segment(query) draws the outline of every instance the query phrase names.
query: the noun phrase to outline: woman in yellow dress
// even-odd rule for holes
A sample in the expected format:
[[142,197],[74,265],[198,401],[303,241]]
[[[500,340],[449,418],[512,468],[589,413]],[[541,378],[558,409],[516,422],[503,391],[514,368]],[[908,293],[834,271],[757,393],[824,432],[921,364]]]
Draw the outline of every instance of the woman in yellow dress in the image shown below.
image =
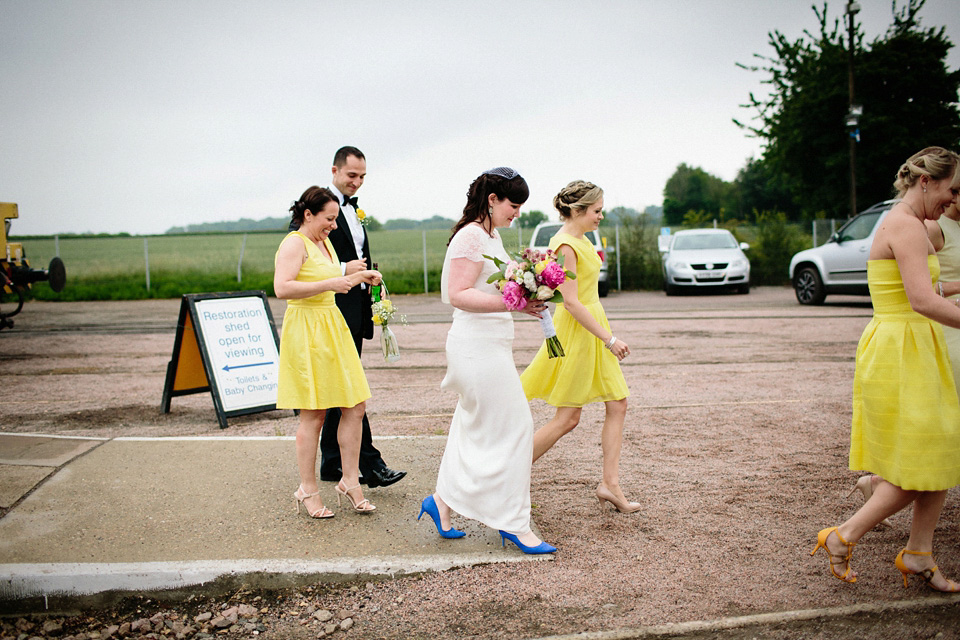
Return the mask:
[[960,586],[941,575],[932,557],[934,532],[949,488],[960,484],[960,405],[941,324],[960,328],[960,309],[955,301],[942,298],[934,286],[939,274],[939,264],[925,226],[925,220],[937,220],[960,193],[960,156],[941,147],[929,147],[910,157],[899,169],[894,185],[901,199],[879,225],[870,252],[866,271],[875,315],[862,334],[857,351],[849,464],[850,470],[865,470],[881,478],[863,506],[844,524],[820,530],[813,553],[824,547],[834,576],[846,582],[855,582],[857,575],[850,565],[852,550],[861,537],[884,519],[913,504],[913,517],[909,539],[894,561],[906,585],[908,575],[920,575],[934,591],[960,592]]
[[339,216],[339,201],[328,189],[312,186],[291,206],[292,218],[300,227],[286,236],[276,253],[274,286],[275,296],[288,301],[282,326],[278,371],[278,408],[300,409],[300,421],[296,436],[296,454],[301,483],[294,495],[298,513],[301,503],[312,518],[328,518],[334,515],[320,499],[316,475],[316,461],[319,439],[326,409],[341,407],[342,417],[338,434],[343,474],[335,489],[339,506],[341,497],[345,497],[356,512],[366,514],[375,510],[360,488],[358,467],[362,420],[366,401],[371,395],[350,331],[334,300],[335,293],[345,293],[361,283],[379,284],[381,277],[378,271],[365,270],[346,276],[342,275],[338,258],[328,238]]
[[[952,300],[960,297],[960,211],[956,202],[946,208],[940,219],[925,221],[929,239],[937,255],[940,271],[937,287],[938,295]],[[952,367],[954,379],[960,395],[960,330],[949,326],[942,326]],[[865,501],[869,499],[881,478],[875,475],[864,475],[859,478],[848,496],[852,496],[856,491],[860,491]],[[893,526],[888,519],[880,523],[887,527]]]
[[538,397],[556,408],[555,417],[535,432],[533,455],[534,462],[551,448],[560,438],[578,425],[583,406],[597,402],[605,403],[605,419],[601,436],[603,460],[601,481],[595,492],[601,506],[607,501],[620,512],[631,513],[640,509],[642,505],[627,500],[619,486],[619,466],[623,429],[629,392],[619,362],[630,353],[629,345],[614,336],[599,299],[598,282],[601,260],[593,245],[585,236],[586,231],[596,231],[603,216],[603,190],[590,182],[574,180],[555,196],[553,202],[564,224],[550,241],[549,248],[564,257],[564,268],[576,274],[576,279],[568,279],[559,288],[564,300],[555,317],[555,327],[566,356],[549,359],[545,343],[520,378],[528,401]]

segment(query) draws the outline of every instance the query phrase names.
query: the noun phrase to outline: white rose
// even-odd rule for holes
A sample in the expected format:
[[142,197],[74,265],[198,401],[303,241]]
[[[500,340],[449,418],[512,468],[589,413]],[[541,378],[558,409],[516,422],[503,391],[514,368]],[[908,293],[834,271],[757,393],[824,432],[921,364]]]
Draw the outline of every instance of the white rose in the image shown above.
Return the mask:
[[536,295],[537,299],[542,300],[548,300],[553,297],[555,290],[545,285],[541,285],[538,289]]
[[537,286],[535,274],[532,272],[528,271],[524,273],[523,280],[523,284],[527,290],[533,292],[537,292],[538,288]]

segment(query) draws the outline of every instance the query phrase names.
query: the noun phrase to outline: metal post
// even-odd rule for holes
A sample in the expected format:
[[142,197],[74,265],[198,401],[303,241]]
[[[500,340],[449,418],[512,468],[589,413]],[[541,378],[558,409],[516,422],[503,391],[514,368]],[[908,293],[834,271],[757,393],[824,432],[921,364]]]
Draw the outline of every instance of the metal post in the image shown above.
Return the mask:
[[619,230],[619,224],[615,226],[615,241],[616,257],[617,279],[617,290],[622,292],[621,268],[620,255],[621,257]]
[[817,240],[817,221],[813,220],[811,223],[812,227],[812,231],[813,247],[818,247]]
[[151,288],[150,281],[149,253],[148,250],[148,240],[145,236],[144,241],[145,267],[146,275],[146,288],[148,292]]
[[427,256],[427,248],[426,231],[424,228],[422,231],[423,259],[424,288],[424,293],[429,293],[428,275]]
[[59,234],[55,235],[55,255],[56,257],[60,257],[59,239]]
[[241,282],[242,276],[242,270],[241,272],[243,258],[245,249],[245,245],[247,237],[246,232],[243,236],[241,249],[237,267],[237,279],[238,283]]
[[850,198],[850,217],[857,215],[856,192],[856,146],[859,135],[858,125],[859,109],[855,109],[854,74],[854,16],[860,9],[860,4],[851,0],[846,6],[848,37],[848,50],[847,54],[848,64],[848,80],[849,110],[847,118],[847,125],[850,129],[849,134]]

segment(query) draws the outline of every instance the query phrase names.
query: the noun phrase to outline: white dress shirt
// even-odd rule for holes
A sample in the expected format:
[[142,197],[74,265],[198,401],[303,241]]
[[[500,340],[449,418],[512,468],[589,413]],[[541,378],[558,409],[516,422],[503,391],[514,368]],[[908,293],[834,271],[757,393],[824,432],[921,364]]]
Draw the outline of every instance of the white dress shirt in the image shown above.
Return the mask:
[[[363,258],[364,230],[362,225],[357,215],[356,208],[351,204],[344,205],[340,204],[356,249],[356,253],[358,257]],[[338,203],[343,203],[343,194],[334,186],[330,184],[329,189],[338,199]],[[341,261],[341,271],[345,276],[346,263]],[[367,269],[373,268],[368,264]]]

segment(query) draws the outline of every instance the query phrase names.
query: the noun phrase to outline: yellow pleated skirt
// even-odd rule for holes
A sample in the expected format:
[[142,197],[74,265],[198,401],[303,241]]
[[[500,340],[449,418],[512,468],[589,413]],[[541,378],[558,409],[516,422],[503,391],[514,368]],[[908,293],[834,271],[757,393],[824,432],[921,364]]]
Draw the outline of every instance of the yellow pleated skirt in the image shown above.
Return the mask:
[[[944,490],[960,484],[960,403],[941,325],[913,311],[907,298],[895,259],[868,261],[868,279],[875,315],[864,331],[858,344],[853,394],[853,415],[849,464],[851,470],[869,471],[906,490]],[[929,256],[929,264],[934,282],[940,274],[936,256]]]

